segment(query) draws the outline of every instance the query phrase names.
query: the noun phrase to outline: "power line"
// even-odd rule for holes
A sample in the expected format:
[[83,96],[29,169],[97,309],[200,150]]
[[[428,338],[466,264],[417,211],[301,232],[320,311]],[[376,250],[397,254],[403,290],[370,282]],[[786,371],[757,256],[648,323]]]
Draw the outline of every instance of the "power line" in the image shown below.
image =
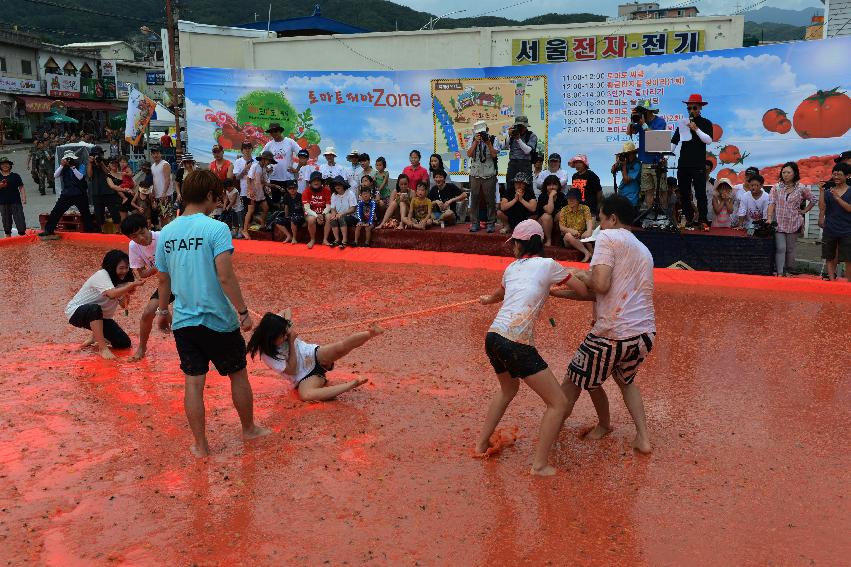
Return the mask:
[[155,23],[164,22],[164,19],[139,18],[125,15],[99,11],[79,6],[61,4],[50,0],[21,0],[35,4],[48,6],[68,11],[75,11],[114,18],[144,23]]

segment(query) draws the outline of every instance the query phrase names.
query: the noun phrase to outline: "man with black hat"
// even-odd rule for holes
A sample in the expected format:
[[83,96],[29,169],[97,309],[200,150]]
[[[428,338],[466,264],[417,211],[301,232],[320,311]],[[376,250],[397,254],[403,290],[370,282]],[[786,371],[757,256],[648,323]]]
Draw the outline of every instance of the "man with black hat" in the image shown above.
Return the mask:
[[106,221],[105,212],[108,210],[116,232],[120,226],[121,218],[119,208],[121,201],[119,194],[108,185],[107,178],[109,172],[107,160],[103,158],[103,151],[99,146],[95,146],[90,149],[86,170],[86,175],[92,200],[96,222],[102,231]]
[[57,238],[54,232],[59,220],[72,206],[77,208],[80,212],[85,232],[97,232],[90,210],[83,173],[77,166],[77,157],[73,151],[67,150],[63,156],[59,166],[54,173],[54,178],[61,180],[61,187],[60,196],[50,214],[43,231],[38,236],[44,238]]
[[[655,131],[666,130],[667,126],[666,121],[658,115],[659,109],[649,100],[641,100],[631,112],[631,121],[627,128],[628,136],[638,135],[638,160],[641,164],[641,170],[640,190],[644,195],[645,202],[648,209],[652,204],[656,187],[657,177],[655,165],[663,159],[659,154],[646,152],[645,143],[645,131]],[[666,187],[659,187],[663,192]]]
[[19,235],[24,235],[26,231],[26,225],[23,207],[26,203],[26,195],[22,178],[16,173],[12,172],[13,161],[3,156],[0,160],[0,215],[6,237],[11,237],[13,220],[17,228]]
[[[680,122],[671,140],[673,146],[680,145],[677,176],[683,214],[687,222],[687,226],[694,227],[708,224],[708,205],[706,192],[705,167],[707,145],[712,143],[713,126],[711,121],[701,116],[702,108],[708,104],[700,94],[693,94],[684,102],[688,112],[688,119]],[[698,212],[698,220],[694,222],[694,209],[692,203],[692,194],[696,196]]]
[[271,202],[276,205],[280,200],[284,185],[284,181],[296,178],[292,173],[293,157],[301,148],[292,138],[286,137],[280,124],[272,121],[266,131],[273,139],[266,143],[262,152],[271,152],[275,165],[269,177],[271,188]]
[[532,177],[532,164],[537,155],[538,138],[528,127],[529,122],[527,117],[519,114],[515,119],[514,124],[508,131],[508,135],[505,141],[505,145],[509,150],[509,159],[506,177],[506,187],[513,187],[514,176],[521,171],[527,172],[530,181]]

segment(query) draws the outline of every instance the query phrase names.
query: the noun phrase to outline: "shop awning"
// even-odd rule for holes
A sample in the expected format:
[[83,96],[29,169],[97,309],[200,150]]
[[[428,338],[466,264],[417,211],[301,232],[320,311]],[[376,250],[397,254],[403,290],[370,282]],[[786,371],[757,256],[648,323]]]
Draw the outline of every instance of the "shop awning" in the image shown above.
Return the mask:
[[[125,108],[127,103],[115,102],[80,100],[58,99],[63,102],[68,109],[98,111],[119,111]],[[25,104],[26,112],[33,113],[47,113],[51,112],[50,106],[56,99],[48,97],[26,96],[18,96],[17,98]]]

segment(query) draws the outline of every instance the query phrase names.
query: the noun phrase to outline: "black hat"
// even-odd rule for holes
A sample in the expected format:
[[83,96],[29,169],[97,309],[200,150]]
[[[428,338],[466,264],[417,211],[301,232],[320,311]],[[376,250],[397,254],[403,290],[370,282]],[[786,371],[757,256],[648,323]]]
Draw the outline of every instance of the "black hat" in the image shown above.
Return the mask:
[[309,158],[310,156],[308,151],[304,149],[302,149],[297,152],[297,157],[302,158]]
[[274,131],[278,131],[283,132],[283,129],[280,124],[276,122],[273,122],[269,124],[269,127],[264,131],[267,133],[273,133]]
[[283,187],[286,189],[290,187],[297,187],[297,183],[295,179],[290,179],[288,180],[284,180],[283,183]]
[[839,163],[848,159],[851,159],[851,150],[846,150],[840,154],[835,159],[835,163]]
[[322,178],[322,173],[319,171],[314,171],[310,174],[309,181],[311,182],[316,179],[320,180],[321,182]]
[[553,154],[550,154],[548,162],[549,161],[561,161],[561,157],[560,154],[556,153],[551,153]]
[[339,175],[334,177],[331,181],[332,188],[337,186],[340,185],[348,189],[349,185],[349,184],[346,180],[346,179]]
[[268,161],[273,164],[276,164],[277,162],[275,158],[273,153],[270,151],[263,151],[259,157],[259,159],[263,159]]

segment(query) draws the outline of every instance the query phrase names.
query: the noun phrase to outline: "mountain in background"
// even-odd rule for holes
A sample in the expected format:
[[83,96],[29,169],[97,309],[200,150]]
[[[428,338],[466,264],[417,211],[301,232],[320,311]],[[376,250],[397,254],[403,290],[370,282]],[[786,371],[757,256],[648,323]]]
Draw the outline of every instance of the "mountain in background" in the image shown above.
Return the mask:
[[799,10],[791,10],[765,6],[753,11],[744,12],[744,16],[746,21],[758,23],[767,23],[784,24],[792,26],[806,26],[810,24],[813,15],[823,15],[825,9],[818,7],[812,7]]
[[[44,3],[25,0],[11,0],[4,3],[1,26],[7,28],[16,26],[18,30],[36,35],[49,43],[63,44],[82,41],[128,40],[140,41],[139,27],[144,24],[158,31],[164,20],[164,0],[135,0],[131,11],[125,0],[56,0],[50,3],[60,4],[68,9],[46,7]],[[434,15],[416,10],[385,0],[325,0],[320,3],[322,16],[373,31],[416,30],[424,26]],[[269,8],[269,0],[241,0],[237,2],[224,2],[220,0],[176,0],[179,18],[200,23],[228,26],[266,20]],[[465,14],[473,17],[439,19],[435,29],[574,23],[605,21],[605,16],[593,14],[549,14],[518,20],[501,17],[490,4],[470,5]],[[272,4],[271,20],[309,16],[313,13],[317,0],[287,0]],[[102,15],[80,11],[77,7],[104,13]]]
[[744,24],[744,35],[746,39],[749,36],[758,41],[792,41],[803,40],[805,35],[806,26],[795,26],[786,24],[766,22],[767,23],[757,23],[748,20]]

